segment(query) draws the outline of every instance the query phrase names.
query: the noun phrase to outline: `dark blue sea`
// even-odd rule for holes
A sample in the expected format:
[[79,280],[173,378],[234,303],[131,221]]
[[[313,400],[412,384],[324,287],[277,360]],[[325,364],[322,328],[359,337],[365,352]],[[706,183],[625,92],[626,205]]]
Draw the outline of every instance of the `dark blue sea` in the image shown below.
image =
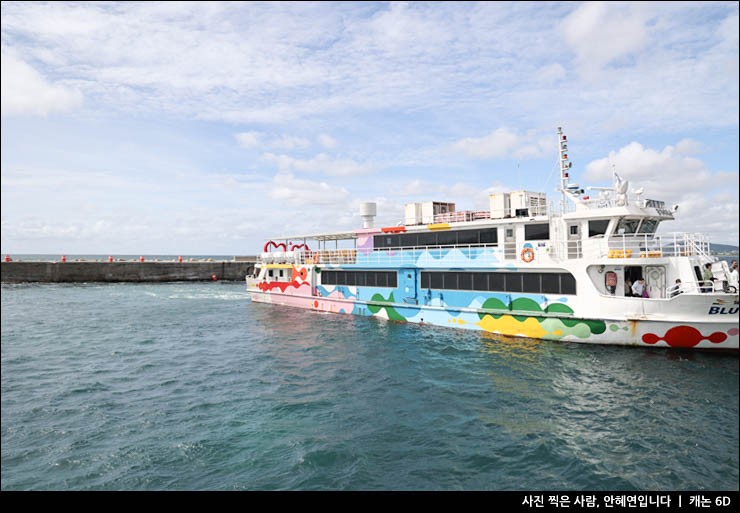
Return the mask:
[[491,337],[475,333],[250,303],[242,283],[2,285],[2,490],[622,490],[627,491],[738,490],[738,356],[636,348],[619,348]]

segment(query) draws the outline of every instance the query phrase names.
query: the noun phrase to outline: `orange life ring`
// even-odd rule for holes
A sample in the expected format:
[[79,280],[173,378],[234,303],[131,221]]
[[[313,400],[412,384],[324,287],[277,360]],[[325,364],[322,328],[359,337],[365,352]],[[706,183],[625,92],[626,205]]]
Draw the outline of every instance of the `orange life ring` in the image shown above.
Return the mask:
[[535,253],[533,249],[529,247],[523,249],[521,253],[521,257],[524,262],[528,263],[533,261],[535,257]]

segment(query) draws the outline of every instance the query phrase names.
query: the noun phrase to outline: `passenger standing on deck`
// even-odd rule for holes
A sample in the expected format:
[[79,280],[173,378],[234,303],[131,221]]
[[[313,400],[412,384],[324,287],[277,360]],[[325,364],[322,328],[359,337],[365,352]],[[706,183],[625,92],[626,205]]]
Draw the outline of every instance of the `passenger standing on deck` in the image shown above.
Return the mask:
[[733,260],[730,267],[729,280],[729,285],[737,287],[739,278],[738,273],[738,264],[736,260]]
[[681,279],[676,279],[675,284],[671,289],[670,296],[673,297],[677,295],[682,293],[681,287],[682,285]]
[[632,286],[632,292],[635,297],[645,297],[644,295],[646,291],[644,278],[638,278]]
[[702,292],[712,292],[713,288],[713,280],[714,276],[711,268],[713,264],[709,263],[706,263],[704,268],[703,275]]

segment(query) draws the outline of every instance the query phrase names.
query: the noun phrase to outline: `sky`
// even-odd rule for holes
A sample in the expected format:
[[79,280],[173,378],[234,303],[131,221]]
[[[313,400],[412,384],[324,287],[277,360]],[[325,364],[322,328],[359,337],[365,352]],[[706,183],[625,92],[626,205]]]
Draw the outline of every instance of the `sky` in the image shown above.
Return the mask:
[[259,253],[265,241],[276,237],[348,230],[362,226],[358,205],[365,201],[377,202],[376,227],[402,222],[405,202],[454,201],[458,210],[488,209],[489,193],[516,190],[546,192],[552,201],[558,200],[557,126],[568,135],[572,178],[583,186],[610,186],[614,171],[651,198],[679,205],[675,221],[664,223],[659,232],[703,232],[715,243],[738,245],[739,31],[737,2],[128,2],[1,2],[2,56],[1,253],[246,255]]

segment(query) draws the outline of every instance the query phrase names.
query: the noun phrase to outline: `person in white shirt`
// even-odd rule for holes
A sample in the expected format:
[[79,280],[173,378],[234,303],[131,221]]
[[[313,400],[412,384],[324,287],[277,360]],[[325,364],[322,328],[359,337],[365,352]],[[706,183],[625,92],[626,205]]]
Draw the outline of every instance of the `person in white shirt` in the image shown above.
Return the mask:
[[737,287],[738,285],[738,264],[736,260],[733,260],[730,267],[729,280],[728,278],[729,285]]
[[633,295],[637,297],[643,297],[643,295],[645,291],[645,283],[644,278],[639,278],[633,283],[632,288]]

